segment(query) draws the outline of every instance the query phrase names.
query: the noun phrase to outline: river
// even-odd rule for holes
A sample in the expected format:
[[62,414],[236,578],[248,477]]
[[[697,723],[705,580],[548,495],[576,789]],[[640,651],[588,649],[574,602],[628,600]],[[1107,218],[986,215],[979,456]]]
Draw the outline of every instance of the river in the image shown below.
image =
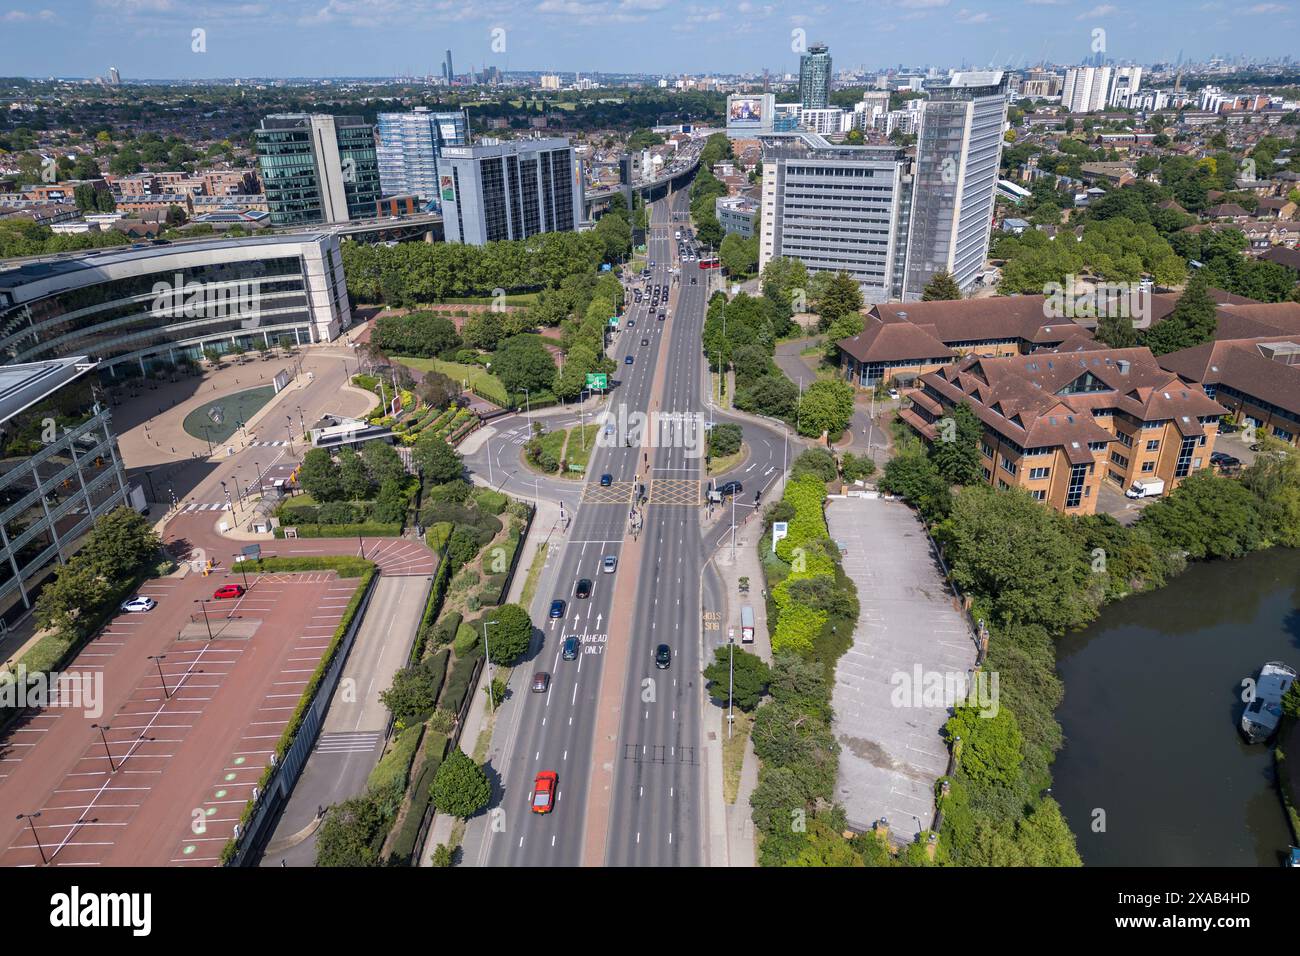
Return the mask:
[[1162,589],[1108,606],[1093,625],[1058,642],[1058,670],[1065,686],[1065,698],[1057,714],[1067,740],[1054,765],[1054,791],[1073,830],[1085,866],[1278,866],[1292,838],[1274,780],[1272,744],[1248,746],[1238,731],[1243,678],[1255,677],[1264,660],[1281,660],[1300,668],[1300,550],[1273,549],[1236,561],[1193,565]]

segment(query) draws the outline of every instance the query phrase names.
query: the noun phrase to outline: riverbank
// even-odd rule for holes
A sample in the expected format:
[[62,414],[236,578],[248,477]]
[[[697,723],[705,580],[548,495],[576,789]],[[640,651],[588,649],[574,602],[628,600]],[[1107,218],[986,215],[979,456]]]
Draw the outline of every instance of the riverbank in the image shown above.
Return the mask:
[[[1053,769],[1055,794],[1076,836],[1081,857],[1088,866],[1276,866],[1293,836],[1281,799],[1272,747],[1247,745],[1238,732],[1243,680],[1256,676],[1263,661],[1300,659],[1300,549],[1271,549],[1238,560],[1197,563],[1159,589],[1107,606],[1093,625],[1058,641],[1058,673],[1069,691],[1057,712],[1066,740]],[[1300,757],[1300,739],[1292,733],[1283,749]]]

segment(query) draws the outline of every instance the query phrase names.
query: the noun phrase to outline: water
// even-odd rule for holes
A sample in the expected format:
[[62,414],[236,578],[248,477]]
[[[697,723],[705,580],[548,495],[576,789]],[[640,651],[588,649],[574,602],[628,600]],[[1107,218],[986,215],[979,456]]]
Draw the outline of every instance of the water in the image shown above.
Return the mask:
[[[1163,589],[1109,606],[1091,628],[1066,637],[1058,643],[1058,668],[1067,692],[1058,713],[1067,741],[1054,766],[1054,791],[1077,837],[1080,855],[1087,866],[1277,866],[1292,837],[1274,780],[1272,745],[1246,745],[1238,730],[1243,678],[1256,676],[1263,661],[1281,660],[1300,668],[1300,550],[1273,550],[1238,561],[1194,565]],[[1098,810],[1104,811],[1105,832],[1093,832]]]

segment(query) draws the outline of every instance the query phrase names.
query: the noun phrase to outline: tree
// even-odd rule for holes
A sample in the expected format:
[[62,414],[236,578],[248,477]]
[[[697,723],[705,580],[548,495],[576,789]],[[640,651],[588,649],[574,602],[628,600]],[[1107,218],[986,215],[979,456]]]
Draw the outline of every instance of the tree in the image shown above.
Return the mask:
[[368,794],[330,807],[317,835],[315,865],[319,867],[367,867],[379,865],[378,851],[375,847],[376,837],[389,821],[378,802]]
[[863,307],[863,298],[858,282],[845,272],[836,272],[823,286],[818,297],[817,308],[821,324],[824,328],[828,328],[839,319],[847,315],[855,314]]
[[161,545],[161,539],[147,519],[131,507],[119,506],[98,518],[79,554],[94,570],[111,584],[116,585],[136,572],[157,555]]
[[841,380],[819,380],[809,386],[798,406],[798,430],[801,435],[818,436],[825,432],[829,436],[841,433],[848,427],[854,408],[854,391],[852,386]]
[[922,301],[957,300],[964,298],[962,292],[951,272],[941,271],[934,274],[924,287],[922,293]]
[[462,819],[467,819],[485,808],[491,800],[491,784],[482,768],[459,748],[455,747],[439,767],[430,790],[431,799],[437,810]]
[[1208,293],[1206,278],[1199,271],[1192,276],[1170,315],[1147,331],[1143,342],[1156,356],[1198,345],[1213,339],[1217,326],[1217,305]]
[[827,362],[838,366],[840,360],[840,351],[839,342],[854,338],[861,334],[865,327],[865,321],[859,312],[850,312],[836,319],[831,323],[827,331],[826,348],[825,357]]
[[68,635],[83,636],[88,625],[97,611],[105,605],[111,593],[108,580],[100,576],[89,562],[74,560],[58,569],[53,579],[45,585],[37,597],[35,615],[37,624],[41,629],[56,630]]
[[962,748],[958,763],[963,773],[976,783],[1010,786],[1017,780],[1019,767],[1023,759],[1023,742],[1014,716],[1008,708],[1000,708],[991,716],[975,706],[961,706],[955,708],[953,715],[944,726],[945,739],[951,744],[960,736]]
[[798,478],[806,474],[814,475],[818,480],[827,483],[833,482],[838,477],[839,471],[835,458],[828,450],[821,448],[809,448],[793,460],[791,468],[791,479]]
[[410,498],[405,487],[405,483],[391,479],[381,484],[375,502],[373,514],[375,520],[382,523],[395,524],[400,524],[404,523]]
[[490,659],[493,664],[510,665],[526,653],[531,643],[533,626],[527,611],[517,604],[504,604],[490,612],[485,618],[488,623],[487,637],[490,648]]
[[876,469],[875,462],[867,455],[858,456],[846,451],[842,458],[841,467],[844,479],[850,482],[864,479],[874,474]]
[[340,449],[338,462],[340,477],[345,497],[350,500],[357,501],[369,499],[374,491],[374,483],[366,466],[361,457],[351,447]]
[[1144,509],[1136,525],[1171,547],[1185,552],[1194,560],[1210,558],[1236,558],[1258,548],[1264,539],[1264,527],[1259,500],[1250,489],[1235,480],[1201,471],[1193,474],[1167,496],[1154,502]]
[[757,267],[758,257],[758,236],[747,239],[731,232],[723,238],[719,250],[719,257],[722,265],[733,278],[744,278],[750,276]]
[[427,429],[420,434],[412,448],[412,460],[422,472],[425,481],[434,484],[441,484],[461,477],[463,470],[461,458],[451,446],[431,430]]
[[1108,314],[1100,318],[1094,333],[1096,339],[1113,348],[1128,348],[1138,346],[1139,338],[1131,317]]
[[951,513],[936,529],[936,537],[945,549],[953,582],[988,608],[993,621],[1003,624],[1037,622],[1052,632],[1083,624],[1095,614],[1095,609],[1084,597],[1090,568],[1061,516],[1043,507],[1022,489],[996,490],[984,484],[970,486],[953,498]]
[[718,423],[710,430],[708,436],[709,452],[712,457],[723,457],[736,454],[741,450],[743,435],[742,426],[730,423]]
[[1288,547],[1300,547],[1300,451],[1276,439],[1266,438],[1263,447],[1254,464],[1242,474],[1241,483],[1252,491],[1260,501],[1261,515],[1269,541]]
[[326,449],[316,448],[307,452],[299,469],[298,482],[301,487],[318,502],[340,501],[346,496],[340,470]]
[[433,672],[423,661],[419,664],[398,670],[393,677],[391,686],[380,693],[380,699],[396,720],[407,726],[412,726],[426,718],[433,712],[442,683],[442,674]]
[[768,666],[756,655],[743,650],[719,646],[715,651],[715,661],[703,670],[704,679],[709,682],[711,696],[726,703],[729,687],[733,689],[734,705],[744,711],[751,711],[757,706],[766,692],[770,674]]
[[981,480],[982,475],[979,443],[983,435],[983,425],[968,403],[964,401],[953,408],[949,415],[936,422],[936,436],[930,447],[930,456],[941,476],[950,484],[973,484]]
[[524,336],[517,336],[506,341],[493,357],[492,370],[509,392],[519,394],[525,389],[535,393],[549,387],[555,379],[556,366],[551,354],[541,342],[535,338]]
[[431,369],[423,375],[416,389],[416,394],[421,401],[431,408],[446,408],[452,400],[461,394],[461,389],[451,377]]
[[401,457],[393,447],[382,441],[371,441],[363,444],[360,455],[373,482],[381,485],[393,481],[404,481],[407,473]]

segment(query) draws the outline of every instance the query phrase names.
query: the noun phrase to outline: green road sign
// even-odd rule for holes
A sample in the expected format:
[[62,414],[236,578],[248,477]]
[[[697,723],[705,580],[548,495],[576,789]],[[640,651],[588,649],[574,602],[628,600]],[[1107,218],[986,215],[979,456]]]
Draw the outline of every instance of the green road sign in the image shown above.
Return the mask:
[[586,378],[586,384],[587,388],[593,388],[603,390],[607,389],[607,377],[606,373],[587,373]]
[[617,327],[618,323],[618,316],[613,316],[609,318],[608,323],[610,327]]

